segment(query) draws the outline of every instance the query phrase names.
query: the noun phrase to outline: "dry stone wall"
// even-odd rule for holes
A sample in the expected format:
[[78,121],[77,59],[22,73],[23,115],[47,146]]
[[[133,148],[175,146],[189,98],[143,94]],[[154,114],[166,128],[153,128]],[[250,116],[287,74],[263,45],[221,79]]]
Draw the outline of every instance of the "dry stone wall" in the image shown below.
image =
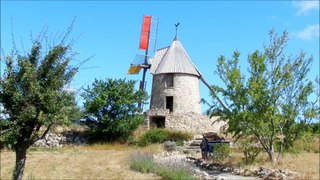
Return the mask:
[[63,147],[64,145],[68,145],[72,144],[75,145],[86,144],[87,142],[87,138],[86,138],[78,132],[68,131],[66,132],[60,133],[52,132],[48,132],[44,138],[36,141],[33,146],[38,147],[54,148],[59,147]]
[[201,134],[207,132],[215,132],[219,133],[223,131],[223,129],[226,124],[226,123],[222,121],[218,121],[218,117],[209,118],[209,117],[204,115],[193,113],[188,113],[186,114],[169,114],[166,119],[165,126],[166,128],[174,130],[186,131],[194,133]]
[[191,112],[183,114],[181,113],[171,113],[167,110],[153,109],[155,110],[149,110],[146,117],[145,122],[146,127],[149,129],[150,127],[150,119],[155,116],[164,116],[165,118],[165,128],[168,129],[181,131],[185,131],[197,134],[202,134],[206,132],[215,132],[219,133],[224,131],[227,125],[225,121],[219,121],[219,117],[215,117],[209,118],[208,116],[195,113]]

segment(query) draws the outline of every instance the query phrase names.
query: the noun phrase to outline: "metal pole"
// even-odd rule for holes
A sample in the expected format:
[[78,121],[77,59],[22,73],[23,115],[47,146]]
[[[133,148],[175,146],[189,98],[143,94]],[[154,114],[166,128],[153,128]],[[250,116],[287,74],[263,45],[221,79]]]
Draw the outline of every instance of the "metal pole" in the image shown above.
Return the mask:
[[[150,31],[150,27],[149,29],[148,35],[147,48],[145,53],[145,57],[144,64],[142,64],[146,66],[144,67],[143,68],[143,75],[142,80],[140,86],[140,90],[144,90],[145,82],[145,78],[147,69],[149,68],[148,65],[149,65],[148,62],[148,53],[149,45]],[[138,102],[138,106],[142,111],[142,103],[140,102]],[[148,26],[151,26],[151,21],[150,19],[150,25]]]

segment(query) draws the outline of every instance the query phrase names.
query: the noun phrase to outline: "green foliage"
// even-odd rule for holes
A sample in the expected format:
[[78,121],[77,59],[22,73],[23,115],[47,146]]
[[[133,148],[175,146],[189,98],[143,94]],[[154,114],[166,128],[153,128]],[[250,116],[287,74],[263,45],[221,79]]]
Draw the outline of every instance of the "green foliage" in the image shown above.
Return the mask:
[[172,180],[193,179],[195,179],[194,178],[190,170],[183,167],[177,164],[174,165],[170,164],[159,164],[154,162],[152,155],[148,154],[135,153],[131,155],[129,159],[129,166],[130,168],[139,172],[146,173],[154,173],[159,175],[165,179]]
[[176,142],[169,141],[165,141],[163,144],[165,150],[170,152],[171,151],[175,151],[177,149],[177,145]]
[[211,115],[218,115],[223,119],[228,119],[228,132],[233,133],[237,136],[255,136],[263,148],[268,154],[271,161],[275,161],[274,153],[276,144],[279,144],[279,152],[282,153],[284,149],[292,146],[293,142],[298,139],[300,133],[306,130],[308,123],[319,115],[319,109],[318,98],[313,102],[307,99],[310,95],[315,93],[314,84],[306,78],[313,60],[313,57],[306,58],[305,53],[301,52],[295,57],[291,56],[287,57],[283,54],[288,40],[288,34],[286,31],[279,37],[272,29],[269,34],[270,36],[270,45],[264,47],[263,53],[257,50],[248,56],[248,61],[249,65],[247,74],[242,73],[239,63],[240,53],[234,52],[233,58],[228,60],[223,56],[218,57],[217,73],[224,84],[224,87],[214,86],[213,88],[225,98],[229,105],[228,109],[221,108],[217,102],[207,111]]
[[320,149],[319,148],[319,141],[320,143],[319,135],[316,135],[311,132],[304,132],[299,138],[298,140],[293,143],[293,147],[292,145],[288,150],[288,152],[296,153],[305,152],[310,152],[319,153]]
[[138,142],[138,143],[140,146],[144,146],[155,143],[162,143],[166,141],[178,141],[176,142],[186,141],[192,139],[192,135],[189,133],[178,131],[171,131],[166,129],[162,129],[154,128],[156,129],[151,129],[149,130],[141,136]]
[[[69,124],[71,111],[77,106],[74,98],[75,94],[64,89],[71,81],[78,70],[78,67],[73,67],[69,64],[74,58],[74,54],[71,50],[72,46],[65,43],[72,30],[72,24],[69,28],[68,32],[63,37],[59,44],[43,45],[41,40],[48,38],[44,33],[39,35],[38,39],[32,40],[32,47],[29,54],[22,54],[17,50],[13,40],[14,48],[10,56],[4,56],[1,60],[5,63],[5,68],[0,80],[0,101],[2,108],[0,120],[0,147],[7,147],[16,151],[16,165],[13,174],[13,179],[21,179],[23,175],[26,157],[26,150],[37,140],[44,137],[51,127],[55,125]],[[46,130],[40,132],[40,127],[45,127]],[[41,48],[46,46],[46,49]]]
[[172,180],[186,180],[195,179],[191,173],[189,171],[182,168],[171,168],[167,166],[161,165],[162,166],[158,166],[158,169],[154,172],[157,174],[161,176],[165,179]]
[[316,122],[318,123],[313,123],[310,125],[312,130],[313,135],[314,134],[318,134],[319,136],[320,132],[320,122]]
[[179,131],[169,131],[169,140],[172,141],[178,142],[181,143],[184,141],[187,141],[192,139],[193,137],[194,136],[190,133]]
[[241,148],[243,149],[244,159],[245,164],[249,164],[254,163],[255,160],[262,150],[262,149],[259,143],[255,138],[251,137],[245,137],[238,140]]
[[154,172],[157,165],[153,160],[152,155],[148,154],[143,154],[133,153],[135,154],[131,154],[129,160],[129,166],[130,168],[139,172],[145,173],[149,173]]
[[85,110],[86,118],[85,124],[91,128],[93,140],[113,140],[120,139],[124,140],[131,136],[133,132],[143,121],[143,115],[137,114],[140,110],[137,106],[137,103],[140,102],[144,103],[147,98],[146,92],[142,91],[136,91],[134,88],[136,82],[131,80],[127,81],[124,79],[108,79],[105,81],[96,79],[92,85],[86,89],[82,96],[85,101],[84,106]]
[[1,144],[10,147],[16,148],[21,145],[28,147],[33,144],[34,141],[38,139],[40,135],[38,134],[40,127],[44,125],[48,127],[58,124],[65,124],[69,123],[70,110],[75,107],[74,94],[64,90],[64,86],[70,82],[78,69],[70,66],[71,57],[69,56],[71,47],[61,44],[54,46],[47,53],[41,52],[42,46],[40,41],[35,41],[31,50],[30,54],[26,55],[9,56],[5,57],[4,61],[6,66],[1,80],[0,101],[4,108],[4,113],[8,115],[7,119],[2,119],[0,124],[1,132]]
[[213,154],[214,152],[213,160],[216,161],[221,162],[225,160],[230,157],[231,149],[230,151],[230,146],[229,144],[219,143],[220,144],[215,144],[213,147]]
[[150,129],[140,137],[138,144],[141,146],[145,146],[154,143],[160,143],[164,142],[169,139],[169,131],[164,129]]

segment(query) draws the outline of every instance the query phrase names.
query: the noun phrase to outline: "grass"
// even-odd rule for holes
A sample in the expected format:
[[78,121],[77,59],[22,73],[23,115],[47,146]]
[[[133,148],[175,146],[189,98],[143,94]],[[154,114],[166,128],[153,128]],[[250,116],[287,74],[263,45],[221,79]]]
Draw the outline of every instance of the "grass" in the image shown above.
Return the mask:
[[320,153],[304,152],[298,154],[292,153],[285,153],[283,158],[283,162],[280,164],[275,163],[273,164],[269,161],[268,156],[266,153],[260,153],[254,163],[250,165],[245,165],[242,159],[244,157],[243,153],[239,152],[232,152],[231,155],[232,158],[227,163],[231,164],[235,164],[239,165],[242,169],[252,169],[262,167],[273,169],[284,169],[282,170],[289,169],[287,170],[298,172],[300,175],[300,179],[307,180],[316,180],[320,179],[320,163],[319,161],[320,157]]
[[148,173],[154,173],[160,175],[162,178],[170,180],[192,179],[194,179],[191,172],[188,170],[183,168],[176,164],[173,168],[171,165],[167,164],[158,164],[153,161],[153,159],[152,155],[144,153],[135,153],[131,155],[129,159],[129,164],[130,168],[139,172]]
[[[141,167],[150,167],[145,169],[146,174],[143,174],[144,170],[137,172],[130,169],[131,154],[138,152],[142,154],[152,154],[165,151],[163,146],[158,144],[149,145],[145,147],[129,146],[125,144],[113,143],[96,144],[79,146],[68,146],[58,149],[45,149],[37,148],[28,151],[24,179],[159,179],[163,178],[168,179],[179,179],[179,177],[185,177],[181,179],[189,179],[184,176],[184,172],[167,165],[167,167],[157,166],[155,174],[150,173],[152,169],[150,164],[142,164]],[[319,150],[316,154],[315,150],[314,152],[302,152],[298,154],[292,153],[286,153],[282,164],[271,164],[268,160],[266,153],[261,153],[257,158],[256,164],[248,165],[239,164],[243,168],[257,168],[262,166],[267,168],[278,169],[286,169],[300,173],[300,179],[320,179],[319,169],[320,165],[319,161],[320,157]],[[0,164],[0,179],[11,179],[15,158],[14,152],[5,150],[1,151]],[[232,152],[231,155],[232,156],[231,163],[242,162],[243,153],[239,152]],[[199,153],[197,157],[202,157]],[[174,173],[170,172],[174,169]]]
[[[130,170],[130,169],[127,163],[129,155],[133,152],[139,151],[146,152],[155,152],[159,150],[159,147],[152,146],[145,149],[133,148],[120,144],[98,144],[96,145],[90,145],[73,147],[71,146],[56,150],[52,150],[48,151],[43,149],[38,149],[35,151],[28,151],[24,179],[158,179],[162,177],[154,174],[145,174]],[[0,179],[11,179],[15,158],[14,152],[10,151],[1,151],[1,174]]]
[[138,153],[133,153],[135,154],[131,154],[129,161],[129,166],[130,168],[139,172],[146,173],[154,172],[156,170],[155,168],[157,164],[152,160],[152,155],[147,153],[142,154]]
[[137,142],[139,146],[144,146],[155,143],[161,143],[169,140],[178,142],[183,141],[191,140],[193,136],[190,133],[178,131],[173,131],[165,129],[151,129],[141,135],[140,136],[138,142]]

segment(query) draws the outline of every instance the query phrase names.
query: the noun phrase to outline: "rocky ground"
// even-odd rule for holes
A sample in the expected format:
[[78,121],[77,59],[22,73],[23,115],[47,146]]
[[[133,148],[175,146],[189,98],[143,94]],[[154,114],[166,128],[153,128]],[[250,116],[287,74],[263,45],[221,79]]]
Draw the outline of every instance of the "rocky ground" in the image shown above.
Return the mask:
[[174,151],[172,152],[162,152],[164,153],[154,155],[154,160],[158,163],[165,164],[169,164],[173,166],[181,166],[192,171],[197,178],[202,179],[228,180],[235,179],[251,180],[256,179],[274,180],[287,179],[298,179],[300,174],[288,170],[274,169],[269,169],[261,167],[254,169],[242,169],[239,167],[229,165],[229,166],[202,160],[203,159],[198,159],[192,156],[182,153],[179,151]]

